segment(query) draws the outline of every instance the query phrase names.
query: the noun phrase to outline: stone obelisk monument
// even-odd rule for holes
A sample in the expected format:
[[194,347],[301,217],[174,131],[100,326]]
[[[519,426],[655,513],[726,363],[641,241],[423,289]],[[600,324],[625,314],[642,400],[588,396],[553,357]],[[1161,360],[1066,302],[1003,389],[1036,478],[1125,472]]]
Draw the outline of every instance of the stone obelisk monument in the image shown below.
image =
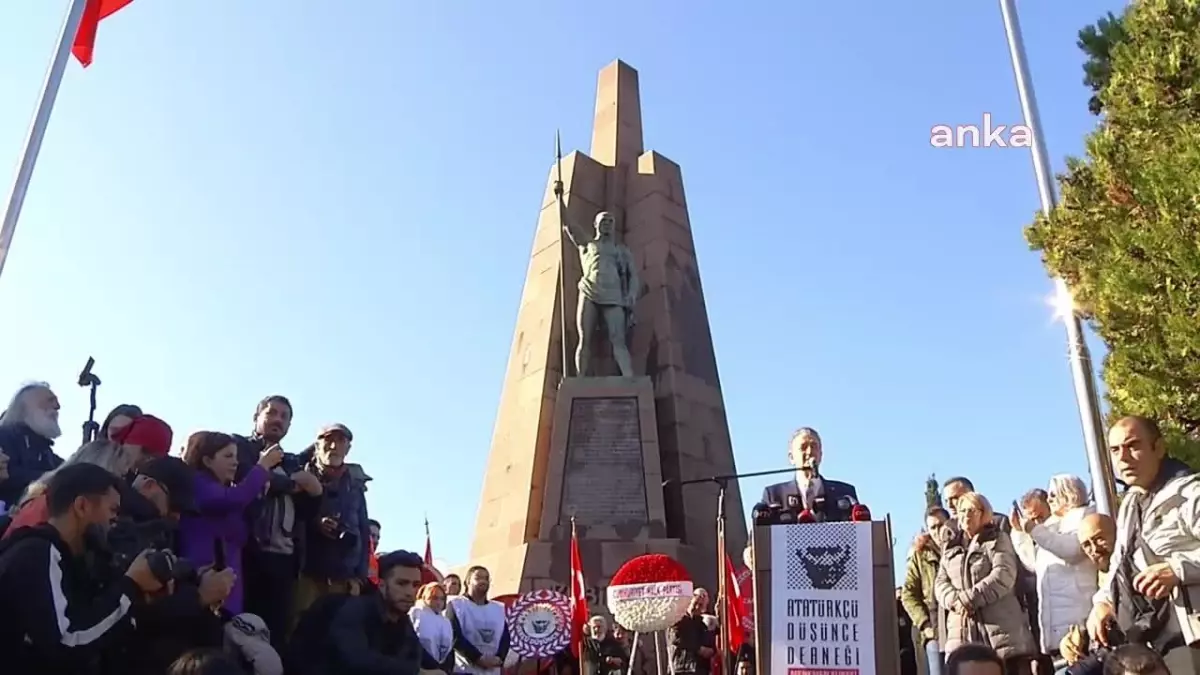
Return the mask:
[[[547,182],[513,338],[472,545],[470,563],[490,568],[494,595],[544,588],[568,589],[570,521],[575,517],[589,594],[601,604],[608,579],[628,558],[649,552],[673,555],[688,567],[697,583],[715,588],[718,557],[716,546],[717,487],[711,484],[664,488],[662,483],[735,473],[733,454],[679,165],[644,147],[637,71],[618,60],[600,72],[590,155],[575,152],[562,159]],[[732,482],[726,495],[727,549],[736,562],[747,537],[738,484]],[[579,326],[594,329],[580,343]],[[562,172],[561,206],[555,187]]]

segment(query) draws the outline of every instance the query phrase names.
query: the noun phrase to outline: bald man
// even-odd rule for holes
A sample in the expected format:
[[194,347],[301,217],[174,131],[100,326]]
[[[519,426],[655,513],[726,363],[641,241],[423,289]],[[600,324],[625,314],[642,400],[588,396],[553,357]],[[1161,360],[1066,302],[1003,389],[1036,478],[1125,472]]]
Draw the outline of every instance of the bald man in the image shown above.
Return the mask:
[[1111,516],[1092,512],[1084,517],[1077,532],[1078,541],[1084,553],[1100,571],[1105,577],[1109,571],[1112,554],[1116,539],[1116,524]]

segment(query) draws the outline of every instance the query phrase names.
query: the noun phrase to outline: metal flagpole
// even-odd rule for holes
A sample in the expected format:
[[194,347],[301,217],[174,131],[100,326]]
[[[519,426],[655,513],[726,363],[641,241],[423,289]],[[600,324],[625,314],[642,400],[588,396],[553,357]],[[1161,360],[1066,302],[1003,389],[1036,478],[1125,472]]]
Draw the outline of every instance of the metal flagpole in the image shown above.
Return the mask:
[[566,247],[566,233],[564,228],[568,227],[565,204],[563,199],[564,189],[561,166],[562,156],[560,135],[556,130],[556,169],[555,192],[559,216],[560,262],[559,286],[560,304],[560,323],[562,362],[562,379],[570,377],[568,350],[568,335],[567,330],[565,273]]
[[29,130],[5,210],[3,222],[0,226],[0,277],[3,271],[23,204],[60,87],[70,58],[75,37],[81,24],[88,0],[71,0],[54,55],[46,76],[34,117]]
[[[1110,460],[1107,456],[1099,401],[1095,387],[1092,361],[1079,316],[1073,305],[1064,313],[1063,320],[1066,327],[1071,371],[1082,428],[1097,509],[1100,513],[1112,515],[1115,502],[1115,487]],[[1023,42],[1015,0],[1000,0],[1008,45],[1025,124],[1031,133],[1033,141],[1031,148],[1034,170],[1043,214],[1049,216],[1057,204],[1051,169]],[[1070,290],[1062,278],[1055,278],[1056,298],[1071,299]]]

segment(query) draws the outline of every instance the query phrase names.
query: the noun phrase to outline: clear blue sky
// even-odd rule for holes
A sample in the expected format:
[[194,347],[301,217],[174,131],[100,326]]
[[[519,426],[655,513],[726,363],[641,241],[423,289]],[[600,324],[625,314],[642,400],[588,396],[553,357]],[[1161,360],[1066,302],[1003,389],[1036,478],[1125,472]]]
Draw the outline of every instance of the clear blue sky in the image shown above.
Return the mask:
[[[0,288],[0,390],[30,379],[49,379],[63,399],[64,455],[76,440],[88,400],[73,380],[89,354],[97,358],[102,408],[133,401],[166,418],[181,438],[200,427],[247,432],[256,400],[277,391],[293,398],[297,417],[286,447],[298,450],[324,422],[343,421],[356,432],[353,456],[377,478],[370,508],[384,523],[384,546],[422,548],[422,510],[429,504],[437,558],[465,562],[524,273],[558,127],[566,149],[588,149],[597,71],[618,56],[640,70],[647,146],[682,164],[738,467],[746,472],[784,466],[787,436],[799,425],[815,426],[826,438],[826,475],[853,481],[876,513],[892,512],[902,548],[918,526],[925,476],[967,474],[999,507],[1060,470],[1087,475],[1062,333],[1043,301],[1052,286],[1021,233],[1038,206],[1028,149],[931,149],[930,127],[939,124],[1019,123],[1020,115],[997,3],[930,0],[921,2],[609,3],[345,2],[139,0],[101,25],[93,68],[69,68]],[[1051,154],[1059,167],[1092,127],[1075,32],[1119,4],[1114,0],[1022,3],[1026,39]],[[0,6],[0,164],[14,167],[67,0],[18,0]],[[748,508],[766,480],[743,484]]]

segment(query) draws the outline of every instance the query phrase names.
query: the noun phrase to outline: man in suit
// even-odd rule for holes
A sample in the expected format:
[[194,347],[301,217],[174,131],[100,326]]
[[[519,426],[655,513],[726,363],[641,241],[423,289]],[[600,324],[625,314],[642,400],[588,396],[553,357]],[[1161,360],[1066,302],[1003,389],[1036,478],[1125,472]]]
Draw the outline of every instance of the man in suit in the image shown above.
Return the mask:
[[808,509],[820,520],[831,521],[850,521],[851,509],[858,501],[855,487],[848,483],[828,479],[821,476],[819,470],[823,455],[822,443],[819,434],[812,428],[804,427],[795,432],[789,442],[788,460],[797,470],[795,479],[766,487],[761,502],[767,504],[777,504],[787,508]]

